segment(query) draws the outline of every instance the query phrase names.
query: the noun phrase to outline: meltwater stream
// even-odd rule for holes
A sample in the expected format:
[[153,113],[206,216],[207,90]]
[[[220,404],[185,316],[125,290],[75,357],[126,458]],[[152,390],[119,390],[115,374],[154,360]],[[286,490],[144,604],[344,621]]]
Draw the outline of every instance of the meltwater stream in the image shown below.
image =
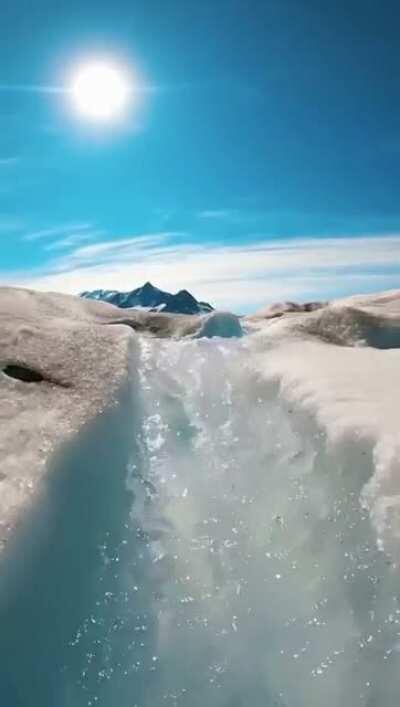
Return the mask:
[[[15,698],[5,702],[5,707],[255,707],[355,707],[395,707],[398,703],[397,673],[400,662],[400,585],[388,558],[378,551],[368,515],[362,510],[358,496],[371,471],[371,451],[355,447],[327,452],[323,434],[307,419],[280,399],[276,386],[261,376],[254,367],[249,340],[164,341],[142,337],[133,367],[130,405],[132,411],[130,461],[119,491],[108,499],[116,508],[112,523],[105,510],[96,545],[95,579],[76,616],[72,613],[50,651],[48,675],[45,666],[41,680],[52,682],[52,691],[18,691],[16,674],[11,669]],[[109,491],[96,484],[102,509]],[[90,508],[95,518],[96,501]]]

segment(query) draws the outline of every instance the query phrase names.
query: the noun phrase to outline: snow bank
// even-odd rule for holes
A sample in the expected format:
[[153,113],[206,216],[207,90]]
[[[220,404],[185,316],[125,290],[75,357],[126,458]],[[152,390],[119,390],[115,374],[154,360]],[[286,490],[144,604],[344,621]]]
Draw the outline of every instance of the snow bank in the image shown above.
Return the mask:
[[259,328],[250,345],[255,366],[264,378],[279,381],[281,395],[291,404],[307,411],[327,434],[328,442],[335,451],[348,444],[370,450],[375,462],[370,478],[366,477],[361,500],[369,510],[377,532],[379,545],[400,559],[400,435],[397,417],[397,393],[400,383],[400,291],[394,291],[378,295],[354,297],[336,301],[323,309],[308,315],[291,315]]
[[0,291],[0,491],[0,546],[4,546],[10,532],[41,497],[47,462],[63,441],[70,438],[94,417],[117,402],[120,392],[126,383],[133,335],[127,327],[102,325],[108,316],[107,305],[81,301],[77,298],[59,295],[48,295],[3,287]]

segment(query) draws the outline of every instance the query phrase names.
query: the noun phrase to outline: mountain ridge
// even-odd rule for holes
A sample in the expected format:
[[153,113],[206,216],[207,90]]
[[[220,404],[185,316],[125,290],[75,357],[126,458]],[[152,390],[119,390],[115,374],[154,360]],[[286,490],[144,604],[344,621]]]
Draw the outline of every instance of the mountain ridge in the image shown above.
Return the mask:
[[135,308],[147,309],[149,311],[154,311],[178,314],[207,314],[215,310],[208,302],[198,301],[189,291],[184,289],[179,291],[175,294],[170,293],[153,286],[151,282],[147,281],[144,285],[128,292],[123,292],[116,290],[99,289],[90,291],[85,291],[80,294],[82,298],[108,302],[122,309]]

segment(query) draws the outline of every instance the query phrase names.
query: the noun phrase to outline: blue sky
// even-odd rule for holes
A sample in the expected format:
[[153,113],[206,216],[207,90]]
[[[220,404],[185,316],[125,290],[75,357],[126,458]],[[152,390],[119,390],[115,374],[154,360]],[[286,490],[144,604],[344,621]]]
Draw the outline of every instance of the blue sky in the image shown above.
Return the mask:
[[[398,287],[400,270],[400,61],[395,2],[298,0],[152,0],[78,1],[20,0],[3,7],[0,36],[0,282],[73,292],[96,287],[134,288],[147,279],[172,291],[184,286],[219,306],[250,309],[276,299],[324,297]],[[73,64],[100,55],[122,62],[136,74],[145,89],[123,123],[99,127],[73,117],[65,93],[34,91],[33,86],[63,86]]]

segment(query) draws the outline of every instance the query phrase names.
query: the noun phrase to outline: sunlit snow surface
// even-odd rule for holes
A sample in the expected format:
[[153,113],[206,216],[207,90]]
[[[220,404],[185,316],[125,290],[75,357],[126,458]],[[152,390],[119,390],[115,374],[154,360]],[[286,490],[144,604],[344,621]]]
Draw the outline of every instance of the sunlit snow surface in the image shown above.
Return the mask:
[[[172,341],[140,338],[140,363],[131,376],[132,434],[130,456],[122,492],[109,500],[115,505],[112,524],[99,524],[93,585],[81,616],[72,623],[68,642],[55,641],[51,669],[54,688],[24,698],[7,703],[7,707],[189,707],[354,707],[397,707],[399,701],[400,629],[400,584],[390,559],[378,549],[369,514],[361,508],[360,495],[372,472],[372,450],[361,443],[330,446],[312,420],[282,400],[275,385],[258,373],[249,350],[249,339]],[[43,609],[42,621],[55,619]],[[36,638],[27,637],[32,652]],[[21,694],[16,686],[6,694]]]

